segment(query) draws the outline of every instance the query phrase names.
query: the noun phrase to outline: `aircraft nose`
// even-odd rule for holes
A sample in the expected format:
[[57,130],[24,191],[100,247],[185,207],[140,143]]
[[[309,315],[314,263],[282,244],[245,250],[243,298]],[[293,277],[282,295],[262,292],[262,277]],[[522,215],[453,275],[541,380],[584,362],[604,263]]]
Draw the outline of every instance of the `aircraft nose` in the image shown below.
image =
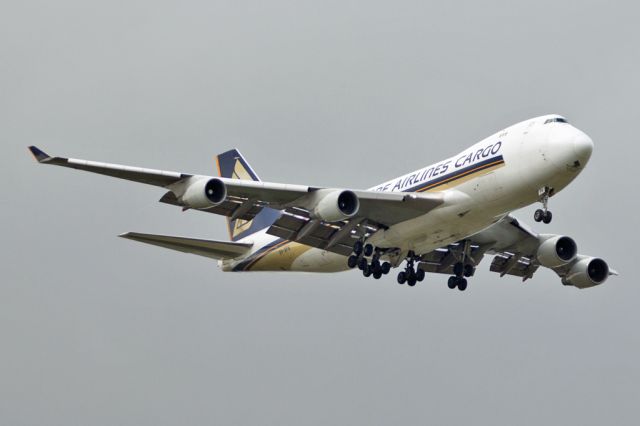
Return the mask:
[[563,171],[570,170],[580,170],[585,166],[590,158],[593,148],[593,142],[590,137],[578,129],[568,125],[563,125],[555,127],[550,133],[549,138],[548,152],[549,157],[553,163]]
[[583,164],[588,161],[592,153],[594,145],[592,139],[587,135],[583,132],[578,130],[576,134],[573,139],[573,145],[575,153],[578,158]]

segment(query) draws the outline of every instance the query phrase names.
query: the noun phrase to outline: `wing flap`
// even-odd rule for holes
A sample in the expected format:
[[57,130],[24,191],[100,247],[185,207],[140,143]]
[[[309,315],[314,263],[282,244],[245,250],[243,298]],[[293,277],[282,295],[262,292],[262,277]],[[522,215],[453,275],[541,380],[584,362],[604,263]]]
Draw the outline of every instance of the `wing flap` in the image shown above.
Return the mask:
[[499,273],[501,276],[508,275],[516,276],[526,280],[532,277],[533,275],[540,266],[535,264],[528,258],[519,256],[519,255],[507,253],[500,253],[495,256],[490,266],[490,271]]
[[328,223],[311,219],[307,213],[296,208],[291,208],[284,211],[278,219],[268,230],[268,234],[339,254],[347,256],[352,252],[355,238],[365,235],[369,236],[376,232],[382,226],[378,226],[364,218],[353,218],[347,221]]
[[[337,224],[318,223],[312,231],[305,233],[304,230],[311,220],[285,212],[280,217],[268,230],[267,233],[287,240],[294,241],[313,247],[322,249],[346,256],[348,256],[353,250],[353,243],[350,233],[345,234],[343,238],[335,241],[331,244],[332,238],[343,228]],[[341,226],[348,226],[346,223]]]
[[[226,200],[219,205],[203,209],[197,209],[200,211],[211,213],[224,216],[231,217],[243,206],[243,203],[232,200]],[[247,221],[254,219],[257,214],[262,210],[262,206],[254,205],[250,205],[247,210],[235,218]],[[186,208],[177,198],[173,192],[169,191],[159,200],[159,202]]]
[[486,251],[486,247],[471,242],[466,249],[464,242],[459,242],[433,251],[422,255],[418,267],[426,272],[453,275],[455,263],[461,261],[466,250],[467,261],[474,265],[478,265],[484,257]]
[[202,256],[215,259],[231,259],[242,255],[248,252],[252,246],[251,244],[223,241],[208,240],[171,236],[129,232],[120,235],[120,237],[161,247]]

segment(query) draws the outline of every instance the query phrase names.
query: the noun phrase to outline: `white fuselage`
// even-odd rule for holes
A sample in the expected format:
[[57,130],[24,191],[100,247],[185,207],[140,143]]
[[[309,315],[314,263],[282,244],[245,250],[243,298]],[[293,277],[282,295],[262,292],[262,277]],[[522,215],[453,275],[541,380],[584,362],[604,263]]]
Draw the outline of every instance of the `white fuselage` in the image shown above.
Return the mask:
[[[556,115],[548,115],[524,121],[494,134],[456,155],[442,161],[375,186],[370,190],[417,192],[437,191],[444,194],[444,204],[423,215],[376,232],[368,241],[378,247],[396,247],[405,253],[412,250],[418,253],[425,253],[461,240],[490,226],[512,211],[539,201],[539,189],[546,187],[553,189],[552,195],[560,191],[570,183],[585,166],[591,154],[593,143],[588,136]],[[241,258],[220,262],[223,270],[232,270],[236,264],[262,250],[259,257],[250,270],[284,270],[318,272],[334,272],[348,269],[344,256],[289,241],[280,241],[269,250],[263,249],[266,245],[273,244],[278,238],[268,235],[265,230],[246,238],[255,245],[252,251]]]

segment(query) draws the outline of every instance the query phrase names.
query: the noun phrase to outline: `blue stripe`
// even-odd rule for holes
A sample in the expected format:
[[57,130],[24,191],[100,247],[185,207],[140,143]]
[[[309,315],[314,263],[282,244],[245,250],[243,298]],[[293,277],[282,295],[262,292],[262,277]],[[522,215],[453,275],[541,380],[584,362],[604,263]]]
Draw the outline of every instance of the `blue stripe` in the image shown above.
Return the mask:
[[479,171],[489,167],[493,163],[500,162],[504,163],[503,155],[500,155],[469,166],[448,174],[426,182],[420,183],[402,191],[403,192],[416,192],[423,188],[430,187],[434,188],[441,185],[465,176],[471,171]]

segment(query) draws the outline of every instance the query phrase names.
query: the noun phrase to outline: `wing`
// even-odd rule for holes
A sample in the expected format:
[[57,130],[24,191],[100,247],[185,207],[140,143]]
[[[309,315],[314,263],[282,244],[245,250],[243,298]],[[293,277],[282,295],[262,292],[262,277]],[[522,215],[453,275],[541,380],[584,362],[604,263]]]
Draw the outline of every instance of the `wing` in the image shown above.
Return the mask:
[[191,177],[191,175],[174,172],[142,168],[77,159],[58,157],[51,157],[41,150],[34,146],[30,146],[29,149],[37,161],[42,164],[54,165],[82,170],[105,175],[147,184],[164,187],[175,183],[181,180]]
[[[143,168],[61,157],[52,157],[32,145],[30,151],[39,163],[72,168],[166,188],[168,192],[161,198],[160,202],[217,214],[230,217],[234,219],[251,220],[265,207],[283,210],[281,217],[269,228],[268,233],[277,236],[343,254],[353,244],[351,240],[362,236],[368,236],[377,231],[424,214],[443,203],[443,193],[394,193],[363,190],[351,190],[233,179]],[[350,193],[357,197],[358,208],[356,214],[338,218],[322,216],[317,207],[328,204],[326,200],[343,193]],[[202,203],[191,203],[189,196],[197,189],[213,181],[224,195],[214,202],[209,202],[202,192]]]
[[237,257],[248,252],[253,244],[248,244],[233,242],[208,240],[180,237],[129,232],[130,233],[121,234],[120,237],[132,240],[162,247],[186,253],[190,253],[215,259],[229,259]]
[[386,229],[396,224],[425,214],[443,203],[444,199],[441,193],[425,194],[403,193],[385,193],[370,191],[353,191],[360,201],[360,208],[357,215],[347,220],[337,221],[325,221],[314,218],[310,208],[291,207],[284,210],[281,216],[269,229],[267,233],[282,238],[347,256],[353,251],[353,246],[356,240],[361,238],[366,239],[381,229]]
[[[508,215],[490,227],[472,236],[465,240],[423,255],[421,261],[420,268],[428,272],[453,275],[454,264],[461,261],[465,258],[474,266],[478,265],[487,254],[494,256],[489,269],[493,272],[499,273],[501,277],[508,275],[520,277],[524,281],[533,277],[534,273],[543,265],[540,259],[540,248],[546,242],[559,237],[554,235],[536,233],[512,216]],[[609,275],[618,275],[616,271],[608,268],[604,261],[584,255],[576,254],[571,261],[546,266],[557,274],[565,285],[573,285],[580,288],[584,288],[603,283]],[[604,263],[604,268],[600,271],[605,275],[592,280],[589,276],[597,265],[592,264],[593,260]]]

